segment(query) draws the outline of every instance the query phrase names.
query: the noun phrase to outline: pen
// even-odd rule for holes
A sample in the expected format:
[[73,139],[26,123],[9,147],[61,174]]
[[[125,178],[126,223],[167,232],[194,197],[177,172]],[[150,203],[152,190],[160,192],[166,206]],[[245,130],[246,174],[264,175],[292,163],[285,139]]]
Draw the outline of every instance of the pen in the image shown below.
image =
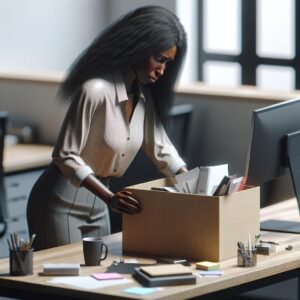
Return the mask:
[[248,253],[251,259],[252,259],[252,247],[251,236],[249,233],[248,238]]
[[280,245],[278,243],[271,241],[266,241],[260,240],[260,243],[264,243],[276,245]]
[[7,237],[7,241],[9,248],[9,250],[12,250],[12,247],[11,247],[9,239]]
[[13,237],[16,248],[17,249],[19,249],[19,241],[18,234],[17,233],[13,233]]
[[30,249],[33,243],[36,236],[36,234],[33,234],[30,239],[30,241],[28,247]]
[[244,250],[244,244],[240,241],[238,241],[237,246],[238,244],[238,249],[243,250]]
[[14,239],[12,234],[10,234],[10,238],[11,242],[12,250],[16,250],[17,249],[17,245],[15,245]]
[[260,234],[256,234],[258,235],[255,235],[255,244],[259,243],[258,242],[258,238],[259,239],[261,235]]

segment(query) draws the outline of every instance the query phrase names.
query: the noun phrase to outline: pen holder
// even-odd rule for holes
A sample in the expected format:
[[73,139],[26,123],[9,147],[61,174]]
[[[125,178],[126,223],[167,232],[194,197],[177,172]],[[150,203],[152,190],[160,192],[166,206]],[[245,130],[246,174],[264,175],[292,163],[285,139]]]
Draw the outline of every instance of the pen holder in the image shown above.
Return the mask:
[[250,249],[252,250],[246,249],[238,249],[237,252],[237,263],[238,267],[252,267],[256,266],[257,262],[257,250],[255,249]]
[[33,248],[30,248],[30,249],[26,251],[22,250],[10,250],[10,260],[9,258],[10,266],[10,275],[15,276],[20,276],[29,275],[33,274]]

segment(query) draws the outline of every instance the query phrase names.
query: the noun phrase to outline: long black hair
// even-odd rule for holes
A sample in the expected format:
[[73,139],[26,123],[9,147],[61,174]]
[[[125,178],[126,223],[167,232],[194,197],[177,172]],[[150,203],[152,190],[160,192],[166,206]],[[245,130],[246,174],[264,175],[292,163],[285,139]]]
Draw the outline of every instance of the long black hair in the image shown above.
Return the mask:
[[64,99],[71,99],[76,95],[83,83],[89,79],[99,77],[103,74],[116,70],[123,71],[130,69],[132,66],[140,64],[146,61],[151,55],[158,54],[174,46],[177,46],[177,52],[174,60],[168,67],[164,75],[155,83],[148,86],[159,115],[163,120],[173,100],[173,90],[186,50],[186,34],[177,16],[167,9],[159,6],[145,6],[136,9],[123,16],[106,28],[81,55],[72,66],[68,76],[61,86],[60,93]]

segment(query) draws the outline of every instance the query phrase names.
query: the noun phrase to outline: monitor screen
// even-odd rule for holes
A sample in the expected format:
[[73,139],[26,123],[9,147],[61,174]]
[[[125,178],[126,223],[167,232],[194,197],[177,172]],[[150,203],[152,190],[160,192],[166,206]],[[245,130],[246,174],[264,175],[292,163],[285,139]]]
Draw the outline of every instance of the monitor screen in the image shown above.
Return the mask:
[[285,148],[285,136],[290,133],[300,130],[300,98],[282,102],[253,111],[252,122],[252,133],[250,146],[248,154],[246,169],[246,173],[248,177],[248,185],[260,185],[284,174],[285,167],[287,167]]
[[[299,186],[300,178],[298,172],[293,170],[299,170],[300,158],[298,150],[300,143],[300,98],[282,102],[253,111],[252,122],[252,130],[251,141],[248,154],[246,169],[247,181],[248,185],[261,186],[261,200],[262,204],[267,199],[262,199],[262,196],[268,198],[272,191],[266,188],[271,181],[281,176],[281,179],[288,177],[283,175],[289,175],[289,173],[285,174],[285,170],[289,167],[292,175],[294,186],[294,191],[298,192],[294,185]],[[284,232],[300,233],[300,221],[291,221],[275,220],[271,219],[261,223],[261,230],[266,230]],[[299,209],[300,207],[300,192],[296,193]],[[290,145],[297,145],[293,149],[287,147],[287,143]],[[297,162],[292,168],[292,162]]]

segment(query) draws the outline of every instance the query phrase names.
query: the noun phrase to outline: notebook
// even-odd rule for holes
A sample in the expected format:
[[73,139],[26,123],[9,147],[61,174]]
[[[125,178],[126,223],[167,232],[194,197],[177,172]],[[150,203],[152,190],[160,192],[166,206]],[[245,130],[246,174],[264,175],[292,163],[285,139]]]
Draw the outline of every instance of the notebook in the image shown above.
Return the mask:
[[134,273],[133,276],[138,282],[144,286],[149,287],[170,286],[178,285],[195,284],[196,282],[196,276],[191,273],[187,274],[175,275],[171,275],[157,276],[153,277],[142,271],[141,268],[136,268]]
[[180,264],[168,264],[166,265],[144,266],[140,268],[143,272],[149,276],[154,277],[182,275],[187,275],[192,274],[191,270],[184,266]]

